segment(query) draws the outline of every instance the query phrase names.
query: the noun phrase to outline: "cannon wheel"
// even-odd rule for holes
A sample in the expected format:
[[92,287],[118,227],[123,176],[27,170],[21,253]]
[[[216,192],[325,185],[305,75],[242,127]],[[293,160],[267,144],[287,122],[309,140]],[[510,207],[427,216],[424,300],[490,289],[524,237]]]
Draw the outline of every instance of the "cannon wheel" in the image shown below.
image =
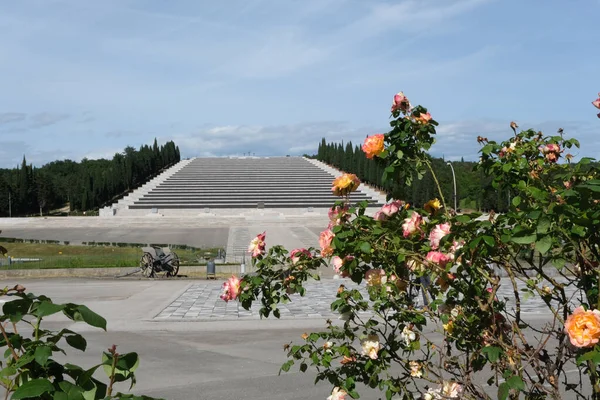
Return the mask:
[[173,269],[173,271],[167,273],[167,276],[172,277],[177,276],[177,275],[179,271],[180,261],[178,255],[174,252],[172,252],[173,259],[171,261],[171,265]]
[[154,265],[154,260],[151,254],[147,253],[144,253],[140,261],[140,264],[142,275],[148,278],[154,277],[155,273],[154,272],[153,263]]

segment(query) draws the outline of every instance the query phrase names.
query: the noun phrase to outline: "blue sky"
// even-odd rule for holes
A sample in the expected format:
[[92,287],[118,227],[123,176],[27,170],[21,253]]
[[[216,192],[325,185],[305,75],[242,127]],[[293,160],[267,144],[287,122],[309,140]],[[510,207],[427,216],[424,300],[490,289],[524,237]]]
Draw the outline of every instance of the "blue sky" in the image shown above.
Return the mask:
[[600,89],[600,54],[597,36],[600,0],[397,0],[393,1],[337,0],[229,0],[224,2],[197,0],[19,0],[0,4],[0,167],[14,167],[25,157],[36,166],[56,159],[107,158],[125,147],[175,140],[184,157],[238,155],[253,151],[257,156],[314,153],[320,140],[361,142],[366,135],[388,130],[389,109],[393,95],[402,89],[414,104],[425,105],[440,124],[433,154],[451,159],[477,159],[477,134],[499,140],[511,135],[510,120],[551,134],[560,127],[583,142],[578,155],[600,158],[600,122],[591,103]]

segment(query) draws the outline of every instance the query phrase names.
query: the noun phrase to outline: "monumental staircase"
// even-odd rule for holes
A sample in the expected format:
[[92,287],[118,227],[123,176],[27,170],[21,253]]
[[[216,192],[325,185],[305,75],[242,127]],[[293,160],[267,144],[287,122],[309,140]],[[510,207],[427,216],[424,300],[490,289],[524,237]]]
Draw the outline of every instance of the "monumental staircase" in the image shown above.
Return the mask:
[[[318,161],[300,157],[222,157],[220,158],[196,158],[182,161],[115,204],[101,211],[101,216],[126,215],[179,215],[193,213],[223,214],[251,209],[271,210],[285,213],[292,210],[299,211],[310,211],[330,208],[336,199],[331,191],[332,181],[340,172]],[[361,184],[359,190],[350,194],[350,203],[355,203],[366,200],[370,206],[379,207],[385,203],[385,196]]]

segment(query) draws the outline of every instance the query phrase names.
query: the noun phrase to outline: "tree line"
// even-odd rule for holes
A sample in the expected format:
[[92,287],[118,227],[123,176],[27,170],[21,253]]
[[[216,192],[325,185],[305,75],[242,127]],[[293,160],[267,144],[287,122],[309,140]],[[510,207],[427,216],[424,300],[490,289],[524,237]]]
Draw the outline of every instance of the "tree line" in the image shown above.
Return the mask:
[[70,211],[77,212],[96,210],[115,201],[128,192],[143,184],[162,170],[180,161],[180,151],[172,140],[159,147],[156,138],[152,146],[142,145],[138,150],[129,146],[125,148],[123,153],[116,153],[112,159],[89,160],[85,158],[80,163],[70,160],[53,161],[39,168],[27,163],[25,155],[20,167],[12,169],[0,169],[0,216],[23,216],[35,214],[41,214],[68,206]]
[[[359,145],[353,146],[352,142],[344,143],[329,143],[323,138],[318,148],[317,154],[312,157],[346,172],[355,174],[364,182],[388,194],[393,194],[394,198],[401,199],[419,207],[423,206],[428,201],[438,196],[438,192],[431,173],[426,173],[422,179],[413,181],[411,187],[401,187],[392,183],[382,184],[382,177],[385,167],[385,162],[367,158]],[[480,172],[474,171],[475,162],[465,161],[461,159],[461,161],[451,161],[455,172],[457,189],[457,204],[459,209],[466,209],[502,212],[507,210],[510,199],[509,193],[502,193],[493,188],[491,184],[491,178],[485,178]],[[451,168],[443,158],[436,158],[430,157],[432,168],[435,172],[448,207],[453,207],[454,184]]]

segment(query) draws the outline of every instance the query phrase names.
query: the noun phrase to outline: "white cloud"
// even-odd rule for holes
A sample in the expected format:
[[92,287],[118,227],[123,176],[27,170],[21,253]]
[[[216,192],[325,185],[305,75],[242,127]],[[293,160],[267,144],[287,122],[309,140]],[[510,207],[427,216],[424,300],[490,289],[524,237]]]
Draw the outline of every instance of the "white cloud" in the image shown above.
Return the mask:
[[191,134],[175,134],[160,139],[173,140],[183,152],[182,157],[240,155],[244,153],[254,153],[258,156],[292,155],[315,154],[323,136],[329,142],[345,142],[352,141],[354,145],[362,143],[366,135],[374,131],[374,127],[354,127],[346,123],[330,121],[271,126],[222,126],[202,128]]

